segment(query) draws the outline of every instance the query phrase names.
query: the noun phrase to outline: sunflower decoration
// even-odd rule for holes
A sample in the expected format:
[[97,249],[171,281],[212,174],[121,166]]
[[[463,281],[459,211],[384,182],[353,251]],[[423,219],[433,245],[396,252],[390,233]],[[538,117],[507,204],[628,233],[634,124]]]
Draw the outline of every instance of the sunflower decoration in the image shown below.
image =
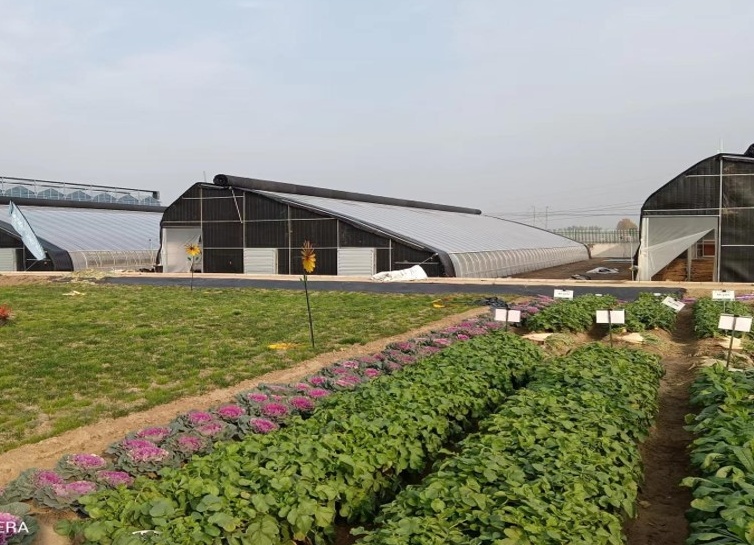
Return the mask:
[[198,257],[201,253],[201,249],[199,245],[195,243],[190,243],[185,246],[187,256],[189,256],[189,258],[194,258]]
[[316,263],[316,255],[314,251],[313,244],[308,240],[303,243],[301,251],[302,266],[304,271],[303,278],[307,307],[310,333],[310,337],[312,348],[315,346],[314,339],[313,325],[310,302],[308,291],[307,275],[315,271]]
[[189,243],[185,245],[185,249],[190,266],[191,279],[190,286],[191,291],[193,291],[193,284],[194,266],[198,259],[201,254],[201,247],[196,243]]
[[314,249],[310,241],[305,241],[302,248],[301,253],[302,265],[305,273],[310,274],[314,272],[316,265],[316,255]]

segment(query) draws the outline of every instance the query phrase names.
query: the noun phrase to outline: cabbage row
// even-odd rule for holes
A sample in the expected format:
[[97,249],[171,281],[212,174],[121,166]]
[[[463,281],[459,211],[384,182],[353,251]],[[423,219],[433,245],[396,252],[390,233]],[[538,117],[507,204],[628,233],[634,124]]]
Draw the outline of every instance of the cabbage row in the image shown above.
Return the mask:
[[541,358],[540,350],[511,334],[495,332],[453,346],[394,375],[378,378],[356,391],[333,395],[306,420],[297,417],[289,426],[269,435],[251,435],[241,442],[223,445],[205,457],[196,457],[180,470],[165,469],[159,481],[140,478],[132,488],[103,492],[80,499],[90,520],[61,523],[57,530],[88,544],[138,545],[147,544],[243,544],[270,545],[300,541],[325,544],[332,539],[337,518],[352,522],[369,520],[381,502],[394,496],[404,476],[423,471],[449,441],[460,438],[470,426],[496,409]]
[[687,428],[696,434],[697,438],[692,444],[692,463],[700,476],[684,479],[683,484],[692,488],[694,498],[688,516],[692,533],[686,543],[694,545],[754,544],[754,371],[738,372],[728,371],[722,365],[703,369],[692,386],[692,403],[702,408]]
[[481,431],[466,438],[456,456],[438,463],[435,471],[418,486],[411,486],[399,494],[394,502],[384,507],[375,530],[366,533],[360,543],[371,545],[498,545],[623,544],[622,528],[624,515],[633,516],[638,484],[641,478],[641,461],[637,443],[644,439],[658,409],[657,394],[662,370],[655,355],[591,344],[544,367],[526,387],[508,399],[499,412],[481,423]]

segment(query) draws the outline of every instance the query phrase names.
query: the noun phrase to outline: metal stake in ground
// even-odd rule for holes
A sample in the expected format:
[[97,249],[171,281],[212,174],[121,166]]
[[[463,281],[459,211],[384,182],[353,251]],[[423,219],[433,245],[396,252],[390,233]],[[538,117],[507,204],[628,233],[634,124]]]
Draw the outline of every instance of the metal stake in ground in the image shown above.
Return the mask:
[[726,364],[726,369],[729,369],[730,365],[734,339],[735,338],[736,324],[738,315],[733,315],[733,321],[731,333],[731,337],[730,341]]

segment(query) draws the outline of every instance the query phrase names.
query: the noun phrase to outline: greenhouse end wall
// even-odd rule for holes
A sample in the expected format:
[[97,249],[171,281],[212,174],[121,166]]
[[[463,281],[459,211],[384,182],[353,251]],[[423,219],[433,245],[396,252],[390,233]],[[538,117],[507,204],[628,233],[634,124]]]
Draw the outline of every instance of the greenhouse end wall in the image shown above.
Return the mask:
[[642,219],[657,216],[713,216],[717,218],[714,279],[721,282],[754,282],[754,157],[747,155],[717,154],[696,164],[660,188],[646,200],[641,211]]

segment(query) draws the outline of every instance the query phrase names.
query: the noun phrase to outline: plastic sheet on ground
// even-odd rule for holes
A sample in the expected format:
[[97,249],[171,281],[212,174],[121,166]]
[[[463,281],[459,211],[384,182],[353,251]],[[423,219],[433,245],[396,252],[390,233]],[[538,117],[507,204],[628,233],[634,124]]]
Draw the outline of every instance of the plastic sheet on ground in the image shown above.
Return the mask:
[[401,270],[380,272],[370,277],[373,281],[383,282],[406,281],[428,279],[428,277],[423,268],[419,265],[414,265],[413,267]]

